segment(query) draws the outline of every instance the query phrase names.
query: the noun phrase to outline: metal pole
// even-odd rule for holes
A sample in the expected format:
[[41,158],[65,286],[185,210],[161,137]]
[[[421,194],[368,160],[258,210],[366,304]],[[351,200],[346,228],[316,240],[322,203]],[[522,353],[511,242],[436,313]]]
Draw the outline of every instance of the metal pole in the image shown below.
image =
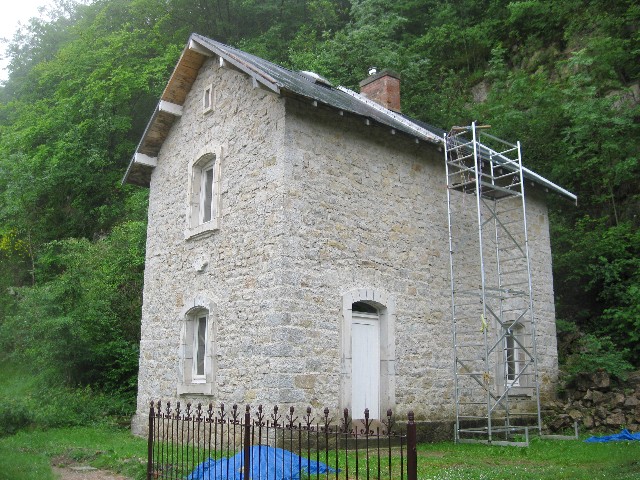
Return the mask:
[[154,420],[154,403],[152,400],[151,402],[149,414],[149,420],[148,443],[148,447],[147,472],[147,480],[152,480],[153,474],[153,442]]
[[[482,195],[481,174],[482,162],[478,150],[478,140],[476,132],[476,125],[474,121],[471,126],[472,130],[473,148],[476,191],[476,202],[477,214],[480,262],[481,295],[482,311],[483,319],[487,320],[486,297],[486,284],[484,264],[483,230],[482,213]],[[492,439],[492,417],[491,392],[490,387],[486,382],[490,382],[489,373],[489,362],[488,339],[487,328],[483,328],[483,337],[485,352],[485,371],[483,377],[487,394],[487,430],[489,443]]]
[[249,480],[250,478],[251,465],[250,464],[250,447],[251,431],[250,424],[251,420],[250,415],[250,406],[246,404],[244,427],[245,427],[244,434],[243,456],[244,456],[243,476],[243,480]]
[[445,170],[447,182],[447,202],[448,224],[449,257],[450,261],[450,274],[452,326],[453,360],[454,392],[456,421],[454,432],[454,442],[459,443],[459,430],[460,426],[459,417],[460,413],[459,404],[459,384],[457,372],[458,367],[457,362],[457,330],[456,319],[455,296],[455,289],[454,268],[453,264],[454,258],[452,230],[451,194],[449,186],[450,182],[449,177],[449,150],[448,148],[449,136],[445,133],[444,138]]
[[416,424],[414,420],[414,414],[413,410],[408,412],[407,435],[407,480],[417,480],[417,443]]
[[534,304],[532,288],[532,276],[530,260],[526,210],[525,191],[525,181],[523,172],[520,141],[517,142],[518,164],[520,171],[522,203],[523,222],[526,262],[527,268],[530,318],[532,334],[532,348],[533,356],[534,378],[538,427],[538,434],[542,435],[542,422],[540,402],[540,388],[538,372],[536,328],[534,309]]

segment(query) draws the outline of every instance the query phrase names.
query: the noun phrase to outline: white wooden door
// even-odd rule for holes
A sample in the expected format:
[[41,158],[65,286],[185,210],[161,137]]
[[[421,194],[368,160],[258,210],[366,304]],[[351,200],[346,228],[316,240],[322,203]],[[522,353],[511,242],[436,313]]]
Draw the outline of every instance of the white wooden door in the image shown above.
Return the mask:
[[380,376],[380,344],[379,321],[378,315],[358,312],[353,312],[351,333],[352,345],[352,419],[364,419],[364,410],[368,407],[370,418],[379,419]]

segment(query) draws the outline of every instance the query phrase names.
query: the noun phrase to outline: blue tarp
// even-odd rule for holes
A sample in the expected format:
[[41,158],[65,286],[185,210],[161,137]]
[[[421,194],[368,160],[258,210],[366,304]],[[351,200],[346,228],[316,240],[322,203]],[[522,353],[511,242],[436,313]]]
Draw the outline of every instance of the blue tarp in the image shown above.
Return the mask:
[[[250,447],[251,465],[250,480],[298,480],[303,475],[309,475],[335,473],[336,470],[321,462],[301,457],[293,453],[282,449],[262,445]],[[243,480],[242,474],[244,453],[242,451],[232,457],[220,459],[216,461],[209,459],[202,463],[188,476],[186,480]]]
[[590,443],[600,443],[616,441],[634,441],[632,440],[640,441],[640,433],[633,434],[626,429],[624,429],[618,434],[606,436],[601,436],[599,437],[593,436],[585,440],[585,442]]

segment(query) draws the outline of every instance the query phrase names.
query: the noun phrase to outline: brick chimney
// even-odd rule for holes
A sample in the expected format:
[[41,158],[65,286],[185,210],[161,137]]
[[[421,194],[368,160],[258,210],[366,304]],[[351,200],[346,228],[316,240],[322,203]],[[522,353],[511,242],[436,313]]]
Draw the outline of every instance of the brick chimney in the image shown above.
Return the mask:
[[369,72],[369,76],[360,83],[360,93],[364,96],[389,109],[397,112],[401,112],[400,99],[400,75],[390,70],[384,70],[378,73],[373,67]]

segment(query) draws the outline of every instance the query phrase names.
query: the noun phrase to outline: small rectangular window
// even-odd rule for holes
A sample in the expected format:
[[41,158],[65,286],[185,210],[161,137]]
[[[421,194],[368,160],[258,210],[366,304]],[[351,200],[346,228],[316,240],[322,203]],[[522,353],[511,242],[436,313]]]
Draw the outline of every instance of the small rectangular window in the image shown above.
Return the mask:
[[207,223],[213,218],[214,210],[214,198],[213,191],[214,175],[213,164],[211,166],[203,170],[201,182],[201,204],[200,208],[201,216],[200,223]]
[[213,101],[214,97],[213,93],[214,91],[212,86],[211,85],[206,88],[205,89],[203,93],[203,111],[204,113],[211,112],[213,109]]
[[508,386],[522,386],[522,373],[525,365],[524,351],[521,345],[523,341],[521,328],[508,329],[504,338],[505,372],[506,382]]
[[195,352],[194,379],[199,378],[203,378],[205,375],[205,362],[206,348],[207,316],[197,318],[194,350]]
[[506,364],[507,372],[506,370],[507,380],[509,383],[513,383],[516,379],[518,374],[518,364],[516,352],[516,343],[514,339],[513,334],[508,334],[505,338],[506,342]]

